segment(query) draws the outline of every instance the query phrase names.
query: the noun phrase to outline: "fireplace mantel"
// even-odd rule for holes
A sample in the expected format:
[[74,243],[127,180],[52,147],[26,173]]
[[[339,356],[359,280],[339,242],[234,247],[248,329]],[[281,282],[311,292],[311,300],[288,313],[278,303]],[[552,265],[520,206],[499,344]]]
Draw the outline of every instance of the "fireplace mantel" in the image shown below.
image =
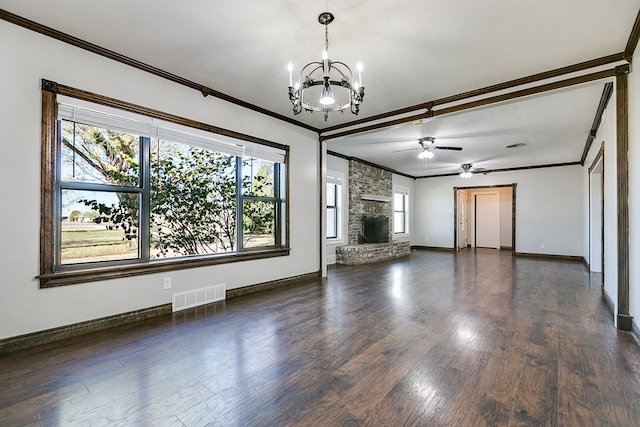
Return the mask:
[[380,202],[390,202],[391,198],[386,196],[375,195],[371,194],[361,194],[360,197],[361,200],[375,201]]

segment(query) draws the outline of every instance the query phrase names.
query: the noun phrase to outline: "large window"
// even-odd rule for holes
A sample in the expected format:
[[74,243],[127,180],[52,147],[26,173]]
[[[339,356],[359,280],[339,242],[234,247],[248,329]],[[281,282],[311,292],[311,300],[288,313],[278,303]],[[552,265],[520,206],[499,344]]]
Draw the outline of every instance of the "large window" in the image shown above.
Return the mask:
[[394,188],[393,207],[394,210],[393,225],[394,234],[399,235],[409,234],[408,220],[409,222],[409,194],[407,189],[396,187],[398,188]]
[[215,134],[199,128],[115,109],[106,105],[90,103],[71,97],[55,95],[55,108],[46,109],[45,97],[52,95],[43,91],[43,113],[49,112],[55,132],[43,132],[43,160],[47,153],[55,153],[47,176],[43,176],[43,186],[50,185],[53,195],[43,188],[43,225],[54,239],[42,242],[41,285],[47,286],[103,279],[105,271],[111,271],[107,278],[218,263],[286,254],[286,147],[272,143],[268,145],[231,136]]

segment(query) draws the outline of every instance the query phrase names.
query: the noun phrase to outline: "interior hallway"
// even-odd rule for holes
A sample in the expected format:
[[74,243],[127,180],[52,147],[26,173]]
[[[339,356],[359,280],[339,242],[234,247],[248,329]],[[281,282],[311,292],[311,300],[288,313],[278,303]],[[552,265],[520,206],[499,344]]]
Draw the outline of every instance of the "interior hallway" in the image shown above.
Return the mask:
[[466,251],[459,254],[437,251],[413,251],[409,258],[356,267],[330,266],[328,278],[234,299],[0,357],[0,426],[76,425],[195,426],[208,425],[255,426],[307,425],[320,426],[368,425],[377,426],[418,425],[422,426],[543,425],[547,426],[640,425],[640,348],[629,333],[617,331],[601,294],[598,276],[591,276],[580,262],[513,258],[508,251]]

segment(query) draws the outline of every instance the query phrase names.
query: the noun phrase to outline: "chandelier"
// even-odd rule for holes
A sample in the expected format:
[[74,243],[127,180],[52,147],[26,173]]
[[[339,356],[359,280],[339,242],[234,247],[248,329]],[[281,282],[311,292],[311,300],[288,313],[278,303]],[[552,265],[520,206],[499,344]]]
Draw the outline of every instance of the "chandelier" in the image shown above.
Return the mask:
[[[318,22],[325,26],[325,49],[322,54],[322,61],[308,63],[302,68],[294,86],[293,77],[293,66],[290,62],[288,66],[289,76],[289,97],[293,105],[294,116],[301,113],[303,109],[310,112],[317,111],[322,113],[326,122],[330,111],[336,111],[343,112],[348,109],[354,114],[358,115],[360,102],[363,103],[364,91],[362,84],[362,65],[358,64],[357,68],[358,74],[358,80],[353,81],[353,74],[350,68],[342,62],[331,61],[328,56],[329,43],[328,38],[328,26],[334,19],[334,15],[328,12],[324,12],[318,16]],[[316,101],[310,101],[314,96],[313,91],[307,91],[314,86],[322,86],[315,93]],[[341,97],[335,97],[333,87],[336,89],[335,93],[340,93]]]

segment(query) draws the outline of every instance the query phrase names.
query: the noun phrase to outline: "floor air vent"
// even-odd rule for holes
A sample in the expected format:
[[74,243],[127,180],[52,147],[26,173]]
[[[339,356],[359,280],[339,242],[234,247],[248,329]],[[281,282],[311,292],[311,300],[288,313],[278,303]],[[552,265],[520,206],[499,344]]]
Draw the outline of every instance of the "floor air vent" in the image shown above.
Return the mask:
[[224,300],[226,296],[225,284],[208,287],[173,294],[172,311],[174,312],[218,301]]

